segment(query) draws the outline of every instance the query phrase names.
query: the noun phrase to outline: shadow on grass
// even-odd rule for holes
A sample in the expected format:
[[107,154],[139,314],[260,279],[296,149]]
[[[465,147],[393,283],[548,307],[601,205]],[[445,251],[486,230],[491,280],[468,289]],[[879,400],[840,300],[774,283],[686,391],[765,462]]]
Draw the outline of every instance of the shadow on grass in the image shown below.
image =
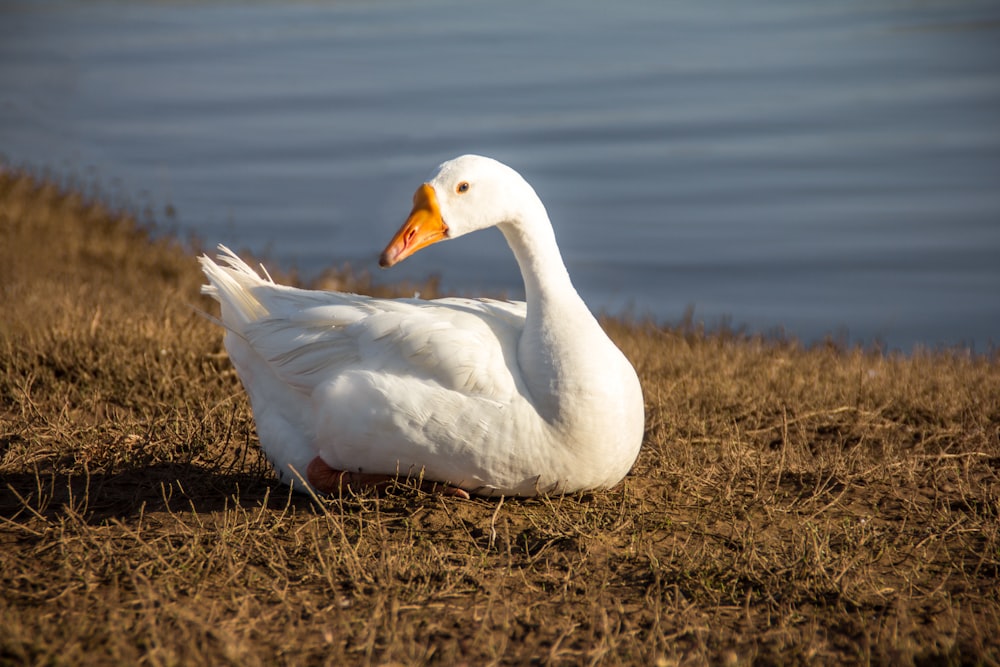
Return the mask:
[[306,507],[314,502],[308,495],[296,493],[261,474],[221,472],[190,463],[161,463],[110,473],[61,473],[41,471],[7,474],[0,483],[0,517],[18,523],[35,519],[53,520],[63,515],[72,514],[91,524],[98,524],[111,519],[128,520],[145,513],[161,511],[193,511],[199,513],[211,513],[235,507],[256,508],[262,506],[278,509],[289,505]]

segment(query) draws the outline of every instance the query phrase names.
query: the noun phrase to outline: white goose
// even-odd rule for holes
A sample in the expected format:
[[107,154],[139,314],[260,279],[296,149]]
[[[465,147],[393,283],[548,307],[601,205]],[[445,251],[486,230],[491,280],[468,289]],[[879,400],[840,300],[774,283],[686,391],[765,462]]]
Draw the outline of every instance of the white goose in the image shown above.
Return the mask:
[[418,188],[410,216],[383,252],[379,264],[389,267],[430,244],[492,226],[499,227],[515,255],[525,283],[526,303],[462,299],[378,299],[337,292],[308,291],[275,284],[268,275],[262,278],[224,246],[219,246],[221,265],[204,256],[199,260],[210,284],[202,289],[220,301],[226,348],[249,395],[262,447],[285,484],[304,479],[321,492],[335,492],[342,485],[378,485],[397,475],[440,483],[451,495],[533,495],[612,487],[625,476],[639,453],[644,427],[644,408],[640,385],[633,367],[609,339],[572,286],[545,209],[532,187],[513,169],[486,157],[466,155],[441,164],[433,178]]

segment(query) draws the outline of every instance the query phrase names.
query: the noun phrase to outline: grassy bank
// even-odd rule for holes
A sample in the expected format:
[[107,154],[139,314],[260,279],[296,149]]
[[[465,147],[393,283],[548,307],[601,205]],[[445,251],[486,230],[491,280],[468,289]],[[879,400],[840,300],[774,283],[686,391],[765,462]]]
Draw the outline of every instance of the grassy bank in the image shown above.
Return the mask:
[[[647,429],[641,457],[625,483],[611,491],[564,498],[494,501],[443,498],[400,487],[387,493],[319,502],[289,494],[271,481],[258,450],[248,404],[221,346],[221,331],[194,311],[213,307],[197,293],[201,279],[191,251],[172,241],[152,241],[129,218],[9,171],[0,179],[0,663],[91,664],[587,664],[999,664],[1000,656],[1000,367],[996,359],[952,351],[895,356],[697,331],[612,322],[606,325],[638,369],[646,395]],[[349,273],[330,278],[351,290]]]

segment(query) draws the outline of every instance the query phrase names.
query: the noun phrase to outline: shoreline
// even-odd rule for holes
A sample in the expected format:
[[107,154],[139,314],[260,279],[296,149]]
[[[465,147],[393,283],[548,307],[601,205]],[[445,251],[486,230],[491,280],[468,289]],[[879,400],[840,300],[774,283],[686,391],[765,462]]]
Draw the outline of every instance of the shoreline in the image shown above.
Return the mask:
[[[609,320],[712,336],[758,339],[781,345],[794,344],[807,349],[822,346],[830,346],[843,351],[860,350],[866,353],[907,356],[940,353],[966,355],[996,360],[1000,351],[1000,342],[990,339],[979,341],[950,343],[915,341],[908,348],[888,343],[877,335],[869,338],[852,337],[848,326],[839,325],[808,340],[798,336],[779,323],[755,328],[726,314],[717,315],[707,322],[697,317],[698,304],[688,304],[679,318],[659,317],[628,304],[614,312],[602,309],[593,311],[601,321]],[[169,242],[183,248],[193,257],[203,253],[214,254],[214,248],[207,247],[194,229],[184,231],[177,219],[178,213],[173,203],[138,202],[127,193],[109,190],[98,178],[88,180],[73,172],[58,172],[51,167],[28,164],[13,165],[5,162],[0,154],[0,176],[19,180],[26,179],[43,187],[56,189],[50,194],[75,198],[90,205],[97,205],[109,216],[128,219],[152,240]],[[410,278],[384,279],[376,264],[366,267],[332,259],[327,266],[304,273],[293,264],[288,266],[266,252],[258,255],[238,246],[237,253],[265,266],[276,279],[307,289],[334,290],[346,289],[377,296],[408,297],[416,293],[427,299],[449,296],[511,299],[504,290],[469,292],[447,288],[439,275],[431,274],[416,280]]]

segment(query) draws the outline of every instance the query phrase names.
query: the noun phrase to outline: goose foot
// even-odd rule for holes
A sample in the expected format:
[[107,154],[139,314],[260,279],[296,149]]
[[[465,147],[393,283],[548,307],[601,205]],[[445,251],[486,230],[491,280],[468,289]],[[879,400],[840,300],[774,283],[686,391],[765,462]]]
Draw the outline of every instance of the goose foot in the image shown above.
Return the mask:
[[[334,469],[327,465],[318,455],[309,464],[306,471],[306,477],[308,481],[316,490],[326,494],[337,493],[345,489],[359,490],[363,488],[383,489],[395,480],[395,476],[380,474],[374,474],[346,471]],[[421,490],[432,493],[465,499],[470,499],[469,493],[460,488],[441,483],[424,481],[420,486]]]

